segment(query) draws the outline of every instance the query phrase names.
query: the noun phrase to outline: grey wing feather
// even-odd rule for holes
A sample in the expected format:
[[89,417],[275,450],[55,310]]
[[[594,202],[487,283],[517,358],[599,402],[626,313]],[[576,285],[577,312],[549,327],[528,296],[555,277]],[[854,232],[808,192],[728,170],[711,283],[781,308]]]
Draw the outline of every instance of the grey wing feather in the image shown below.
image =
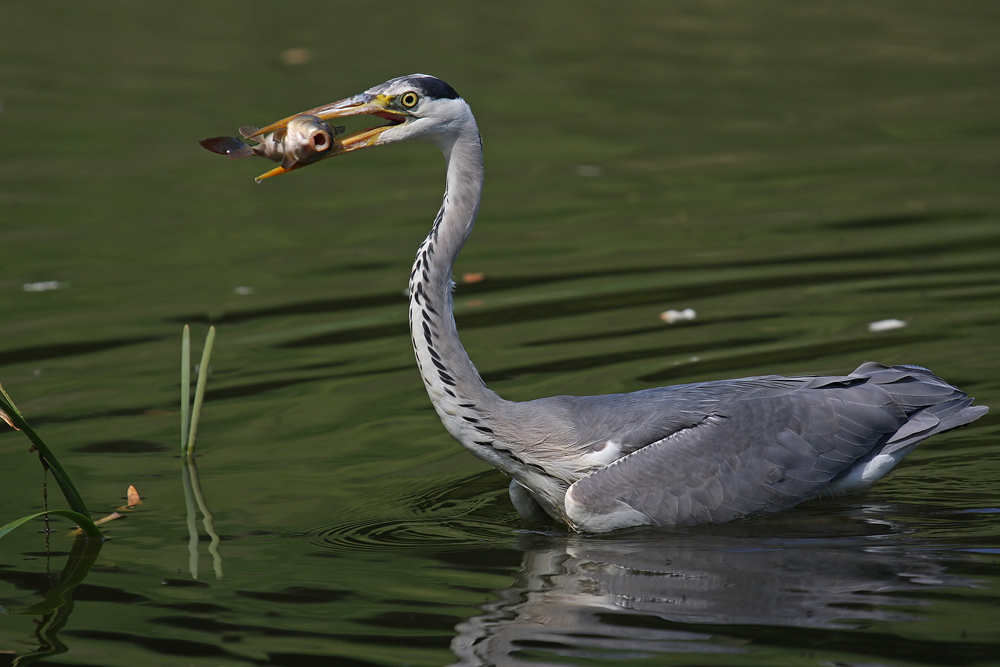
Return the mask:
[[659,525],[685,525],[726,521],[760,512],[782,510],[822,494],[832,482],[879,453],[907,451],[928,436],[975,420],[988,409],[971,405],[972,399],[923,368],[866,364],[849,376],[818,378],[754,378],[726,383],[712,383],[712,406],[698,422],[670,433],[574,483],[567,494],[567,513],[576,525],[616,526],[614,516],[621,515],[623,522]]

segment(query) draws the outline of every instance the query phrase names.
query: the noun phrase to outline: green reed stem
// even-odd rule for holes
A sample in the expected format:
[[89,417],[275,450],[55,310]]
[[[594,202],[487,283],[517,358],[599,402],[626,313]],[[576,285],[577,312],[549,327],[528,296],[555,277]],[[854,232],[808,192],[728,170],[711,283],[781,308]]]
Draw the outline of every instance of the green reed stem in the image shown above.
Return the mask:
[[189,432],[190,406],[190,328],[186,324],[183,329],[182,338],[181,371],[181,455],[186,456]]
[[199,368],[198,376],[191,416],[190,428],[187,440],[186,457],[193,457],[199,419],[204,396],[210,359],[215,337],[215,330],[214,326],[209,329]]

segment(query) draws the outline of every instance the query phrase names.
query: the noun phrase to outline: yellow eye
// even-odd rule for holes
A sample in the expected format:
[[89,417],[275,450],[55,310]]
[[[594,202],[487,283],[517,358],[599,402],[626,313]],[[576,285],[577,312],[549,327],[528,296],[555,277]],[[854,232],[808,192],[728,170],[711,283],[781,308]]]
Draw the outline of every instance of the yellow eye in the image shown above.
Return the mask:
[[414,92],[407,92],[400,96],[400,102],[403,107],[408,108],[412,108],[418,103],[419,99],[418,95]]

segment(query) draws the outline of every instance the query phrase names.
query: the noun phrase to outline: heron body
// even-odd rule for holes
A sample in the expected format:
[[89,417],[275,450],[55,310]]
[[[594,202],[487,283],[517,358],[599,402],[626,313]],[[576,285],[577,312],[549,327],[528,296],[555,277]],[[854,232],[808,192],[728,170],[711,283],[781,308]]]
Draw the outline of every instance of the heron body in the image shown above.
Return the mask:
[[[476,220],[483,183],[483,152],[478,127],[468,104],[448,84],[424,74],[396,78],[354,97],[305,112],[324,120],[364,114],[382,118],[389,123],[342,138],[321,158],[408,139],[430,140],[443,151],[447,167],[446,192],[430,232],[419,248],[409,280],[409,325],[417,363],[429,396],[447,431],[471,452],[511,477],[510,495],[519,514],[531,521],[545,516],[579,531],[600,532],[639,525],[668,526],[723,522],[763,512],[783,510],[810,499],[866,491],[926,437],[975,421],[988,409],[922,367],[866,363],[848,375],[821,377],[764,376],[648,389],[632,393],[595,396],[558,396],[523,402],[505,401],[486,386],[459,340],[452,308],[452,268]],[[285,127],[292,117],[259,130],[258,137]]]

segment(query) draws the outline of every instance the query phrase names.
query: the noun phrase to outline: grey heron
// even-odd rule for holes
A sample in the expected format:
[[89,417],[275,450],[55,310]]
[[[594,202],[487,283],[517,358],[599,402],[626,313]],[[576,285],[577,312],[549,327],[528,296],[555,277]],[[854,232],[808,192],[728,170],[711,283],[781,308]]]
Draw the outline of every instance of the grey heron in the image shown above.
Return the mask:
[[[425,74],[398,77],[353,97],[302,112],[326,121],[360,115],[380,117],[386,123],[339,138],[321,159],[364,148],[414,139],[429,140],[445,153],[447,188],[430,232],[418,249],[409,282],[409,325],[417,364],[431,401],[448,432],[475,455],[510,476],[510,499],[524,519],[550,518],[577,531],[602,532],[633,526],[671,526],[723,522],[764,512],[784,510],[807,500],[864,491],[885,475],[925,438],[974,421],[988,411],[960,390],[919,366],[866,363],[847,375],[818,377],[762,376],[647,389],[631,393],[594,396],[557,396],[521,402],[505,401],[487,387],[460,342],[452,309],[452,268],[476,221],[484,178],[482,144],[477,124],[468,104],[447,83]],[[251,138],[282,131],[296,115],[256,131]],[[266,177],[305,165],[292,161],[267,173]]]

